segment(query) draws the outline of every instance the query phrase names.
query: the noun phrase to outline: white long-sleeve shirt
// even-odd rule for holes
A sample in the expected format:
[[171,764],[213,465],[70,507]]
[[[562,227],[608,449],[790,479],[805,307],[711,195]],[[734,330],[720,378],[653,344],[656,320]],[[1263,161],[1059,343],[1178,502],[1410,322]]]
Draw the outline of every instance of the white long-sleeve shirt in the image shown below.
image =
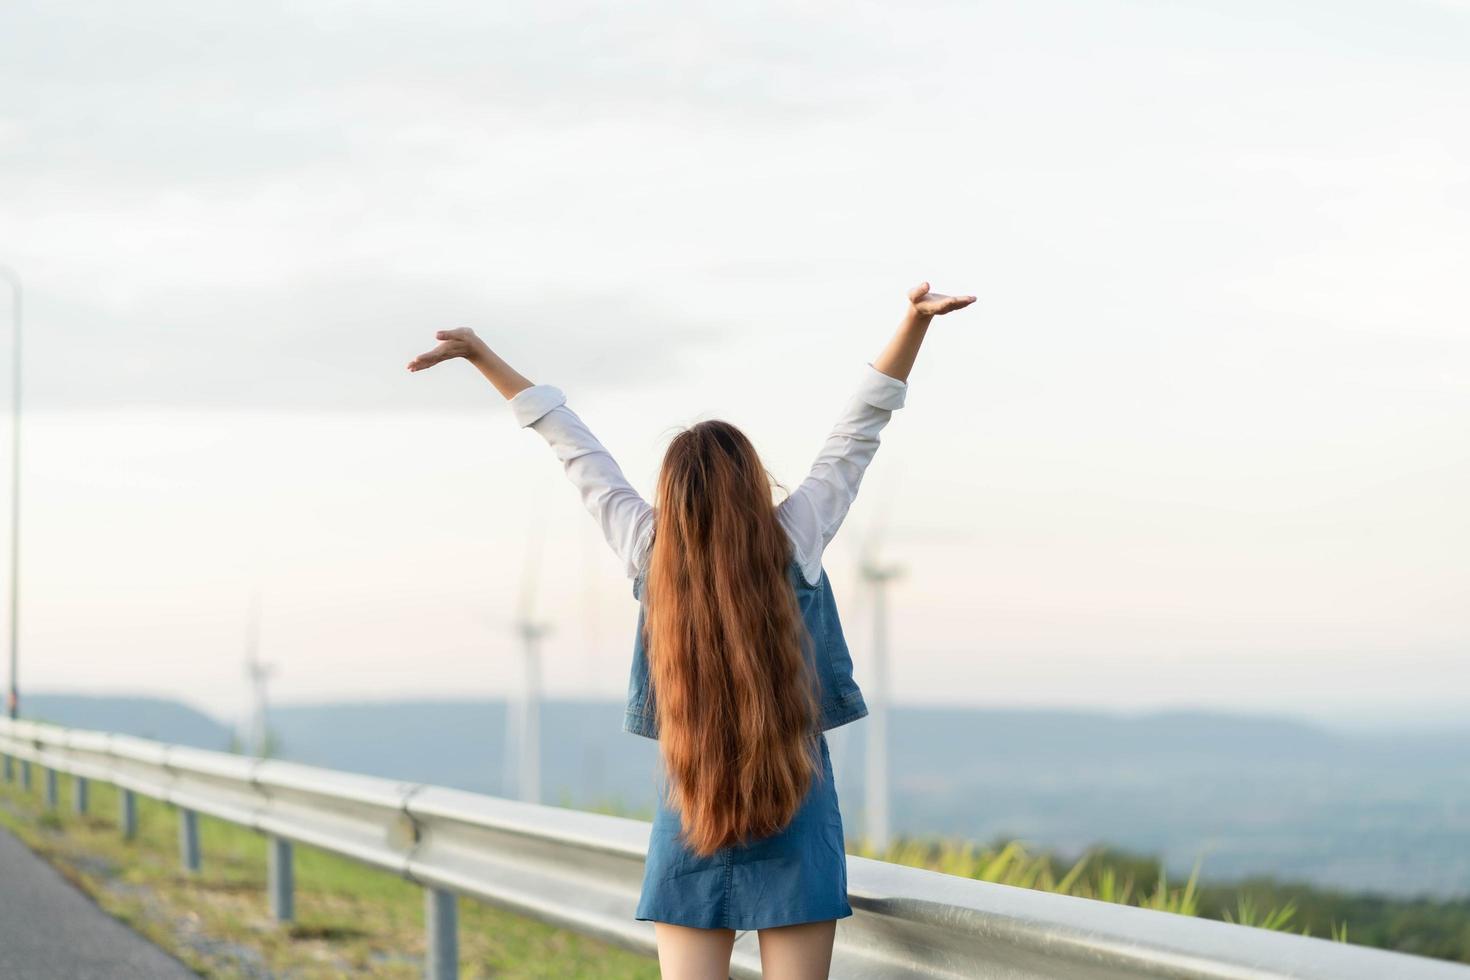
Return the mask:
[[[858,385],[821,448],[806,478],[776,507],[777,517],[792,544],[793,554],[809,584],[820,579],[823,552],[839,528],[857,494],[863,476],[879,445],[879,434],[894,411],[904,405],[908,385],[867,364]],[[628,482],[614,458],[568,406],[563,391],[552,385],[534,385],[516,394],[509,403],[518,425],[536,430],[553,449],[607,541],[622,562],[629,578],[636,578],[644,566],[654,524],[652,507]]]

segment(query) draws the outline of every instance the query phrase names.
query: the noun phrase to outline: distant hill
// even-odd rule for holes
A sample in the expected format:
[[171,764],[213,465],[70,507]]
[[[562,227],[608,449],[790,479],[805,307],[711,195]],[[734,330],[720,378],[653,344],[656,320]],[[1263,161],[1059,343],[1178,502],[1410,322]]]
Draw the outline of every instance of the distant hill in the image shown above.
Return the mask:
[[[281,706],[271,711],[270,724],[285,756],[301,762],[392,778],[427,782],[496,795],[505,792],[506,708],[505,701],[473,700],[426,701],[337,703]],[[564,792],[579,805],[616,797],[630,807],[652,806],[657,743],[621,732],[623,705],[610,701],[555,701],[541,705],[543,798],[558,803]]]
[[[1290,718],[1212,712],[1176,711],[1126,715],[1095,711],[898,706],[890,712],[891,818],[895,833],[947,835],[981,842],[1013,837],[1068,854],[1102,842],[1163,857],[1171,875],[1185,875],[1202,855],[1205,876],[1216,883],[1261,872],[1351,891],[1375,890],[1394,895],[1470,896],[1470,732],[1429,735],[1346,734]],[[270,724],[285,758],[320,766],[497,794],[505,792],[506,706],[496,699],[292,704],[272,709]],[[621,732],[621,702],[553,700],[542,706],[542,787],[546,802],[586,806],[609,802],[650,813],[655,800],[656,742]],[[213,749],[228,743],[227,728],[193,710],[161,701],[33,696],[26,707],[63,723],[119,730]],[[862,835],[865,720],[828,733],[847,833]]]
[[22,700],[22,717],[67,726],[101,730],[211,750],[228,750],[232,729],[209,715],[175,700],[150,697],[124,697],[27,693]]

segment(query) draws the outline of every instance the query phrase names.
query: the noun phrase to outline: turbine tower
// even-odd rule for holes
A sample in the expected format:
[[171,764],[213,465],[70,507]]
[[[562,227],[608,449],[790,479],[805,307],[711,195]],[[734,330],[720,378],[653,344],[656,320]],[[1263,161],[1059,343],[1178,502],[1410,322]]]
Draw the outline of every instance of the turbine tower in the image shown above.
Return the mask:
[[513,627],[521,643],[523,669],[521,691],[512,704],[508,702],[506,760],[507,794],[530,803],[541,803],[540,770],[540,727],[541,675],[540,640],[550,632],[550,624],[537,620],[534,615],[535,591],[540,555],[545,539],[544,519],[533,531],[522,580],[519,608]]
[[[889,726],[890,684],[888,601],[888,585],[905,574],[903,566],[897,563],[879,561],[880,541],[892,532],[888,518],[894,496],[893,486],[889,483],[886,494],[880,496],[874,516],[865,533],[860,550],[859,577],[869,589],[872,613],[872,675],[865,689],[869,711],[865,753],[865,835],[881,858],[889,846],[891,834],[890,817]],[[969,528],[939,525],[897,527],[898,535],[905,543],[930,540],[952,545],[972,537]]]
[[525,802],[540,803],[540,652],[539,645],[541,638],[550,631],[550,625],[533,621],[527,614],[518,621],[517,628],[522,641],[523,659],[523,689],[517,712],[518,731],[516,741],[518,760],[516,767],[517,797]]
[[259,658],[260,591],[256,588],[252,593],[247,621],[245,670],[251,693],[251,700],[248,747],[257,758],[265,758],[267,750],[267,682],[275,669],[274,665],[262,663]]
[[888,726],[889,665],[888,658],[887,585],[904,573],[897,564],[881,564],[876,560],[873,550],[868,548],[860,564],[860,575],[870,588],[873,632],[872,651],[873,674],[868,696],[869,718],[865,784],[865,832],[877,855],[881,857],[887,850],[890,837],[889,808]]

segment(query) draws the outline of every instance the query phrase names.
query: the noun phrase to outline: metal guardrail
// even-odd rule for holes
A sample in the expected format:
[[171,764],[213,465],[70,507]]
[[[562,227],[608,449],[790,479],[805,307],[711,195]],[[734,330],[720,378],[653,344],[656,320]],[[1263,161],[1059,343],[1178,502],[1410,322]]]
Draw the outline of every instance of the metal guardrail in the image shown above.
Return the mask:
[[[124,736],[0,719],[0,746],[9,779],[16,759],[29,785],[31,764],[87,781],[114,783],[122,790],[119,823],[125,836],[136,832],[135,793],[166,801],[179,808],[181,860],[192,870],[200,866],[196,813],[206,814],[268,834],[270,904],[278,919],[291,919],[291,844],[307,844],[415,881],[425,887],[429,977],[454,977],[457,972],[455,895],[468,896],[651,956],[657,955],[652,925],[634,920],[650,826],[643,822],[293,764],[162,744]],[[1470,980],[1470,968],[1440,961],[1190,917],[970,880],[849,856],[849,896],[855,915],[839,921],[831,975],[840,978],[971,978],[1106,980],[1165,978],[1176,980]],[[738,935],[730,970],[734,978],[761,976],[757,934]],[[79,809],[86,806],[85,791],[73,795]]]

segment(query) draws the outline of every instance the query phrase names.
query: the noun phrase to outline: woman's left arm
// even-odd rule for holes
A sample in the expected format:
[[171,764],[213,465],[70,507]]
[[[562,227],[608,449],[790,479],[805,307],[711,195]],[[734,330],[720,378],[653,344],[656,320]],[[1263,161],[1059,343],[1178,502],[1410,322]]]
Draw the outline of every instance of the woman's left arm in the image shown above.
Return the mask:
[[471,361],[508,401],[519,425],[532,428],[546,440],[563,464],[566,475],[578,490],[586,508],[598,522],[605,539],[619,557],[629,578],[636,578],[652,529],[652,508],[627,481],[617,463],[579,417],[565,405],[566,397],[556,386],[534,384],[513,369],[468,328],[438,331],[439,346],[409,362],[408,370],[417,371],[459,356]]

